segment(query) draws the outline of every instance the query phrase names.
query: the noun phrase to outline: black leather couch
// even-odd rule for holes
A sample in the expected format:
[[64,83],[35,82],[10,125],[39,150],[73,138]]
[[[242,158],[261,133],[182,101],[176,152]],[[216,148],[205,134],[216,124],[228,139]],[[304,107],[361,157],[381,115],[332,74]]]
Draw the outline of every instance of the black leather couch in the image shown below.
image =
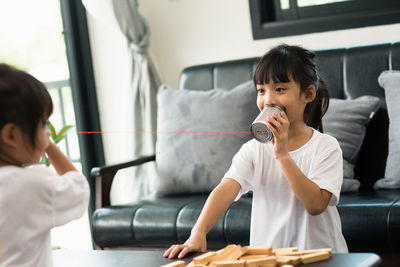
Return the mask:
[[[370,251],[379,253],[385,259],[388,254],[395,261],[400,248],[400,190],[373,190],[372,186],[376,180],[384,176],[385,165],[388,152],[388,126],[389,122],[384,97],[384,90],[378,85],[377,78],[383,70],[392,69],[400,70],[400,42],[316,51],[319,70],[326,79],[329,85],[331,97],[338,98],[355,98],[362,95],[373,95],[382,98],[382,106],[369,125],[355,170],[355,177],[361,181],[361,187],[359,193],[342,193],[338,209],[341,216],[343,232],[350,251]],[[92,225],[93,237],[97,246],[101,248],[140,247],[167,247],[171,244],[185,242],[208,195],[198,195],[188,194],[167,196],[151,201],[143,201],[130,205],[109,206],[109,195],[112,179],[119,169],[133,166],[155,160],[155,154],[122,164],[92,169],[92,175],[96,182],[96,209],[93,215]],[[182,72],[179,83],[179,88],[198,90],[217,88],[230,88],[251,79],[258,58],[240,60],[189,67]],[[208,234],[208,248],[221,248],[231,243],[248,244],[249,236],[251,205],[251,195],[246,195],[232,205]]]

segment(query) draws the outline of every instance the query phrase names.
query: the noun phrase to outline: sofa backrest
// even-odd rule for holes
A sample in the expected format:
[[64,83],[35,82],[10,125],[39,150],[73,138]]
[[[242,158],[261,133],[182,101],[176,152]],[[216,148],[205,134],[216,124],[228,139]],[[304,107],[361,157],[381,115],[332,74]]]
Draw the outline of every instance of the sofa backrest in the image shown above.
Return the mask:
[[[359,158],[355,167],[355,177],[361,181],[360,191],[366,191],[371,190],[373,185],[376,180],[383,177],[388,153],[388,127],[389,123],[384,96],[384,91],[379,85],[377,79],[380,73],[385,70],[400,70],[400,42],[384,43],[314,51],[317,53],[316,61],[319,71],[326,80],[329,88],[331,98],[352,99],[364,95],[379,96],[382,100],[381,108],[368,125],[366,136],[362,145]],[[252,79],[252,75],[259,58],[245,59],[207,64],[189,67],[182,71],[179,82],[179,89],[202,90],[207,90],[215,88],[231,89],[237,85]]]

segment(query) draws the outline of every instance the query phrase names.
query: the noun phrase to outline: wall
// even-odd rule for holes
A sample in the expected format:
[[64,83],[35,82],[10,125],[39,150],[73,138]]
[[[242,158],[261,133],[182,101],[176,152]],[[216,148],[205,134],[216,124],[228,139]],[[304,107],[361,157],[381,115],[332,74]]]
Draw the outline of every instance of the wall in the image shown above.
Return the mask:
[[[399,40],[400,34],[400,24],[345,30],[268,39],[254,41],[252,37],[250,14],[247,0],[139,0],[140,11],[149,24],[151,35],[149,52],[155,63],[163,82],[176,87],[178,82],[179,73],[187,66],[212,62],[260,56],[270,48],[282,42],[301,45],[310,49],[320,49]],[[131,151],[128,147],[133,145],[129,134],[125,133],[130,130],[129,81],[129,74],[130,59],[125,38],[119,31],[118,25],[111,15],[111,6],[103,19],[95,14],[88,14],[88,18],[95,75],[98,92],[98,99],[101,121],[103,130],[113,133],[103,135],[107,163],[118,162],[131,158]],[[109,4],[111,0],[101,0]]]
[[318,49],[388,41],[400,39],[400,24],[385,26],[363,28],[302,35],[280,38],[276,38],[254,41],[252,37],[250,14],[247,0],[143,0],[139,1],[142,14],[148,21],[151,31],[151,45],[150,50],[156,61],[163,79],[167,83],[176,87],[179,73],[184,67],[197,64],[249,57],[259,56],[266,52],[269,48],[281,42],[302,45],[310,49]]

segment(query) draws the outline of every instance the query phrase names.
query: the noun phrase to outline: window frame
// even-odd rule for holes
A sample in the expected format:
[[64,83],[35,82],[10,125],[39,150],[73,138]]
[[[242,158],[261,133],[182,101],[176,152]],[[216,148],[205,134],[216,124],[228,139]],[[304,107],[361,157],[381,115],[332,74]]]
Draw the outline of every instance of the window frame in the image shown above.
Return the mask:
[[290,0],[290,8],[285,10],[280,9],[280,0],[249,0],[249,4],[253,36],[254,40],[264,39],[273,37],[286,36],[327,31],[382,25],[396,23],[400,22],[400,1],[396,0],[382,0],[378,1],[370,0],[355,0],[347,2],[340,2],[328,4],[302,7],[297,7],[297,0]]
[[[78,131],[88,131],[97,133],[101,132],[101,128],[99,116],[93,67],[92,61],[86,12],[81,0],[60,0],[61,11],[63,22],[64,32],[70,76],[70,81],[74,105],[77,128]],[[92,215],[95,208],[95,181],[91,179],[90,172],[93,167],[103,166],[105,162],[104,152],[102,138],[100,134],[79,134],[78,139],[81,153],[82,171],[88,179],[91,192],[90,197],[90,203],[88,208],[90,225],[91,227]]]

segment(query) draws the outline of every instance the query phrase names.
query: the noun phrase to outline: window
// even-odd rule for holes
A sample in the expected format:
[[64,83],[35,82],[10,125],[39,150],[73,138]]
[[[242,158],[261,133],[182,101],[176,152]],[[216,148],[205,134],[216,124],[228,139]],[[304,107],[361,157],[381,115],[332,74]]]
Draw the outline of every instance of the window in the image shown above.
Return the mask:
[[[63,30],[59,2],[52,0],[28,1],[30,0],[21,0],[17,1],[12,1],[2,2],[0,8],[3,12],[0,21],[1,25],[7,25],[7,27],[2,27],[0,31],[0,61],[14,66],[28,72],[44,83],[48,89],[54,104],[54,110],[49,120],[55,126],[56,130],[60,130],[65,124],[76,125],[71,89],[69,82],[69,77],[68,64],[66,56],[64,39],[62,34]],[[78,140],[76,132],[73,128],[67,136],[58,145],[61,149],[74,163],[79,170],[82,170]],[[21,10],[21,4],[25,7]]]
[[253,36],[254,39],[260,39],[281,36],[285,36],[342,29],[354,28],[395,23],[400,22],[400,1],[396,0],[292,0],[249,0],[249,4],[252,24]]
[[[54,105],[53,113],[49,119],[58,131],[66,124],[76,125],[57,146],[70,158],[76,167],[89,177],[91,167],[104,165],[104,157],[100,135],[76,134],[81,131],[100,131],[99,122],[90,56],[86,19],[81,0],[35,0],[20,0],[16,1],[0,1],[0,62],[8,63],[31,74],[44,83],[52,98]],[[79,219],[51,230],[52,244],[61,248],[86,249],[92,248],[89,221],[91,217],[86,213]],[[88,213],[92,213],[93,200]],[[93,191],[93,183],[89,180]]]

